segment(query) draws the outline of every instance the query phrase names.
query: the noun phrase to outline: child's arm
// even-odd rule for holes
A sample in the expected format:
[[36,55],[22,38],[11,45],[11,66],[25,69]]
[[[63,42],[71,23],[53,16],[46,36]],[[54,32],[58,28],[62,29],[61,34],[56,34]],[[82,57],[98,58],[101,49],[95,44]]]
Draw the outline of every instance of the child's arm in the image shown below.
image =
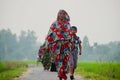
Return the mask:
[[79,43],[79,48],[80,52],[79,50],[79,55],[83,54],[82,53],[82,49],[81,40]]

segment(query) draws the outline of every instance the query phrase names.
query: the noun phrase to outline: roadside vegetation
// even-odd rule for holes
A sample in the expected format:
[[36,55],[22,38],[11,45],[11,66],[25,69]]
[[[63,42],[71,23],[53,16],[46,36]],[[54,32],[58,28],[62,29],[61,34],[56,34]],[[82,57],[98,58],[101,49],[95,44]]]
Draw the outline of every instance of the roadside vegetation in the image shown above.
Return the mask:
[[113,62],[109,63],[111,62],[80,62],[79,61],[78,66],[76,70],[76,74],[82,76],[84,76],[82,77],[86,80],[120,80],[120,63],[116,62],[112,63]]
[[5,62],[0,62],[0,79],[3,80],[13,80],[13,78],[18,77],[22,74],[22,72],[26,70],[27,68],[28,67],[26,62],[18,61],[3,61]]

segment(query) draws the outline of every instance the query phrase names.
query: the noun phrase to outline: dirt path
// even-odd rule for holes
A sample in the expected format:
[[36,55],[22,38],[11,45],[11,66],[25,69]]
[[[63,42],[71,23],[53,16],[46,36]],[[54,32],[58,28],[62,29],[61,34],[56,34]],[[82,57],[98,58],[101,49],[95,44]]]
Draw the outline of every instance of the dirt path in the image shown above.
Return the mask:
[[[42,66],[29,65],[29,67],[27,71],[23,73],[23,75],[18,78],[14,79],[17,80],[59,80],[57,76],[57,72],[54,72],[44,71]],[[75,76],[75,80],[83,80],[83,79],[77,76]],[[67,80],[71,80],[69,78],[69,74],[68,76],[67,74],[68,78]]]

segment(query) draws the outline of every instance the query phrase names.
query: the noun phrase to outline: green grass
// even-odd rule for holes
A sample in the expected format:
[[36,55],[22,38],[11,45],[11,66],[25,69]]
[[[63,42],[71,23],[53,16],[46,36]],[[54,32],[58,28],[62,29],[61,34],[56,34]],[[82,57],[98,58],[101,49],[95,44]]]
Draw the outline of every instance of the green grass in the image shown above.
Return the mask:
[[107,63],[101,62],[102,63],[98,62],[100,63],[96,62],[80,62],[79,61],[78,66],[75,73],[78,75],[83,76],[84,79],[87,80],[120,80],[120,63],[109,63],[105,62]]
[[14,61],[10,62],[6,61],[8,62],[0,62],[0,80],[12,80],[16,77],[20,76],[21,75],[23,71],[25,71],[27,67],[27,63],[26,62]]
[[22,61],[28,64],[36,64],[36,61],[34,60],[24,60],[26,61]]

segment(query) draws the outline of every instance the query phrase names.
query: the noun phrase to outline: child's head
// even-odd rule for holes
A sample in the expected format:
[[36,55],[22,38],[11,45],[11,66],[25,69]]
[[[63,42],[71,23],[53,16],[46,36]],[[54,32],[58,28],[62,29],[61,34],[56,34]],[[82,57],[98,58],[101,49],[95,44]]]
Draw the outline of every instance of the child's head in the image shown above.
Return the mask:
[[75,34],[77,33],[77,27],[76,26],[72,26],[72,33]]

